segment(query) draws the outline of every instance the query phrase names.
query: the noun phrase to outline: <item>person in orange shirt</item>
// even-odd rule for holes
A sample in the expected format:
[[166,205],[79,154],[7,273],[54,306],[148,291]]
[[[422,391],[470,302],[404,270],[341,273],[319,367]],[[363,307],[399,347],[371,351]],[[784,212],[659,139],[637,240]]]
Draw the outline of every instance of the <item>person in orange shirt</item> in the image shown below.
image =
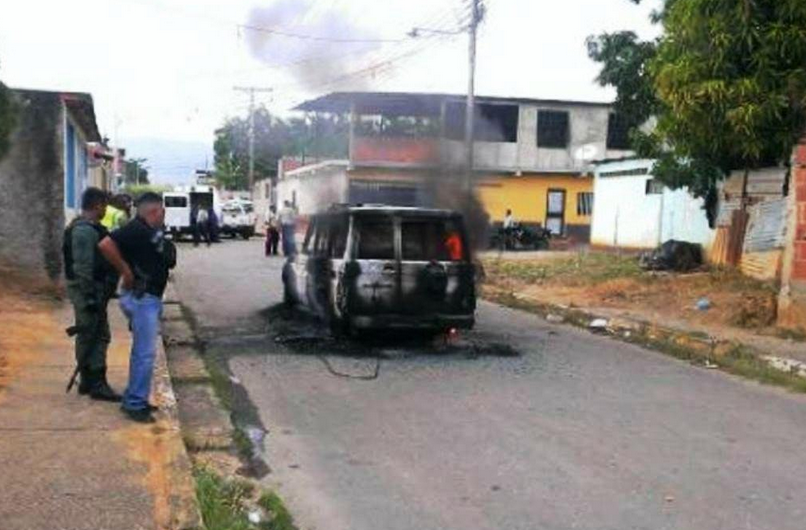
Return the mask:
[[445,240],[445,247],[451,261],[461,261],[463,258],[463,244],[459,233],[454,231],[449,233]]

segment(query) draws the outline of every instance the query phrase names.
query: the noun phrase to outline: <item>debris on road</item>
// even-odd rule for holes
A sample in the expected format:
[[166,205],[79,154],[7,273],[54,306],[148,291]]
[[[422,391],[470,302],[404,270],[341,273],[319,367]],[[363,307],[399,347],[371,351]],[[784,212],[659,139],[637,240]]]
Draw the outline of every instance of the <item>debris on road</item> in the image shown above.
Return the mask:
[[701,297],[696,303],[696,309],[700,311],[707,311],[711,308],[711,304],[710,300],[706,297]]
[[608,327],[608,320],[603,318],[596,318],[590,322],[589,327],[590,330],[598,332],[606,332]]
[[806,362],[799,361],[782,357],[769,355],[766,355],[761,358],[773,368],[783,372],[791,373],[802,377],[806,377]]

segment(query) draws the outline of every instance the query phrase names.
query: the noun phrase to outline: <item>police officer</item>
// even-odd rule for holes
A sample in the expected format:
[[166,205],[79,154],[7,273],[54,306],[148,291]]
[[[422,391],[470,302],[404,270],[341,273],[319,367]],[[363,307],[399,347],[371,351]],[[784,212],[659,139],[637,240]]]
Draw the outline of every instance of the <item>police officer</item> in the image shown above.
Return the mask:
[[117,276],[98,250],[98,244],[107,234],[107,230],[99,223],[105,214],[109,196],[102,190],[91,187],[86,190],[82,197],[82,213],[64,230],[63,251],[68,294],[74,309],[76,334],[75,349],[77,367],[80,377],[79,394],[88,395],[93,399],[107,401],[120,401],[121,397],[107,383],[107,351],[111,338],[107,312],[107,304],[116,287]]
[[176,265],[176,250],[172,243],[164,238],[164,221],[165,211],[161,196],[147,191],[137,199],[137,216],[122,228],[112,232],[102,240],[99,247],[104,256],[120,274],[122,281],[122,291],[120,297],[120,307],[129,320],[132,333],[132,344],[129,365],[129,380],[120,409],[135,422],[150,423],[155,421],[151,413],[156,409],[149,401],[162,309],[162,297],[168,280],[169,270]]

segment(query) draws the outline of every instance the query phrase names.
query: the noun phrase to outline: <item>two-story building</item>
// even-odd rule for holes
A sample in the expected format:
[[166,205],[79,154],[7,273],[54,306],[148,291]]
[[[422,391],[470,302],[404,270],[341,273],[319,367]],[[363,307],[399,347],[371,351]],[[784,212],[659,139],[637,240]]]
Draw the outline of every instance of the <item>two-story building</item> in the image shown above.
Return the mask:
[[[473,184],[484,207],[494,223],[501,222],[507,209],[511,209],[516,219],[526,224],[548,227],[556,234],[582,240],[589,238],[593,198],[593,188],[590,163],[598,159],[629,156],[627,132],[608,103],[491,97],[477,97],[474,124]],[[433,205],[436,188],[441,181],[464,173],[466,154],[464,141],[466,101],[462,95],[399,93],[338,92],[305,102],[295,109],[299,111],[350,115],[349,154],[345,160],[327,161],[286,172],[278,180],[277,200],[295,202],[303,215],[325,208],[331,203],[381,203],[401,205]]]

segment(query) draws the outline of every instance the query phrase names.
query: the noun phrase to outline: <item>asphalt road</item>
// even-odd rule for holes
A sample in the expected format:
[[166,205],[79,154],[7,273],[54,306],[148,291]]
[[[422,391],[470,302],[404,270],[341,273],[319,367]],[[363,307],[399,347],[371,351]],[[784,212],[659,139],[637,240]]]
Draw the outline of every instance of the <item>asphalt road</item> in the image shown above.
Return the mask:
[[[646,350],[487,303],[480,304],[477,329],[449,348],[401,340],[369,345],[328,340],[317,324],[302,317],[282,317],[276,306],[281,301],[280,259],[264,259],[260,242],[237,241],[198,249],[182,246],[177,280],[180,296],[196,314],[208,352],[230,356],[231,371],[240,379],[266,428],[265,457],[272,470],[263,480],[279,490],[302,528],[329,530],[493,529],[802,530],[806,525],[806,398],[689,365]],[[342,376],[373,376],[377,366],[378,378],[367,380]]]

